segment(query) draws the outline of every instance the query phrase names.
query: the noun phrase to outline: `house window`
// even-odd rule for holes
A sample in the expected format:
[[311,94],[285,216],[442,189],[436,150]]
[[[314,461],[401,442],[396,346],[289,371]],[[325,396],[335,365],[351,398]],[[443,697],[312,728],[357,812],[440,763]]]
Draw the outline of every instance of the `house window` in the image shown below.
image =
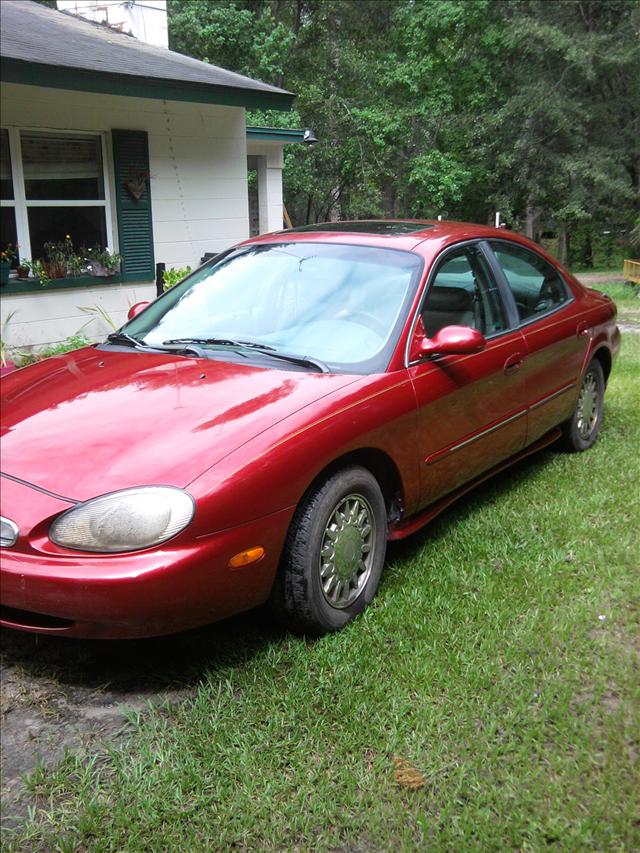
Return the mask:
[[17,237],[14,193],[9,141],[8,130],[2,129],[0,134],[0,250],[4,250],[8,244],[15,245],[18,241]]
[[106,186],[104,140],[100,134],[43,132],[10,128],[2,131],[2,170],[1,174],[2,196],[2,230],[1,243],[19,243],[21,258],[42,259],[45,253],[44,244],[48,242],[60,242],[69,234],[77,251],[97,246],[114,248]]

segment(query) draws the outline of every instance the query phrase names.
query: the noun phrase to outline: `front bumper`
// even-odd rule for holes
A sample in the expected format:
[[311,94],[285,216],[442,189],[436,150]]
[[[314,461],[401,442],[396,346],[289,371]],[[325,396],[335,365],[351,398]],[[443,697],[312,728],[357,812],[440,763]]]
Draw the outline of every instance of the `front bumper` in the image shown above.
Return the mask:
[[[44,553],[31,546],[26,530],[39,530],[27,517],[13,517],[20,527],[21,534],[15,547],[0,549],[0,625],[26,631],[79,637],[112,639],[141,637],[172,633],[206,624],[256,606],[268,599],[293,509],[289,508],[243,525],[198,538],[188,538],[186,530],[175,539],[153,549],[134,553],[111,555],[82,554],[78,552]],[[9,484],[14,499],[18,490],[28,489],[31,503],[23,515],[48,519],[59,512],[69,506],[22,485]],[[229,559],[240,551],[257,545],[265,547],[265,555],[260,561],[239,569],[229,569]]]

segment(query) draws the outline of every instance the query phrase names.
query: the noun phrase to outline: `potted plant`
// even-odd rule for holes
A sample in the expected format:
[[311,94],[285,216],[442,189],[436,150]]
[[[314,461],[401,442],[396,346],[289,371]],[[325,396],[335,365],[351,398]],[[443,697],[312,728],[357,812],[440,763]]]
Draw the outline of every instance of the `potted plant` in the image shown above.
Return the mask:
[[120,271],[122,260],[122,255],[115,253],[111,253],[108,247],[103,250],[99,247],[88,249],[87,254],[91,274],[98,277],[111,277]]
[[77,276],[81,274],[84,262],[84,258],[76,253],[70,235],[67,234],[64,240],[56,242],[52,241],[44,243],[45,257],[43,264],[45,273],[48,279],[57,279],[66,277],[68,275]]
[[0,284],[5,285],[8,283],[10,270],[18,254],[18,244],[14,247],[12,243],[8,243],[5,249],[0,252]]
[[26,259],[24,260],[20,260],[17,267],[17,275],[19,280],[25,280],[29,278],[29,275],[32,269],[32,262]]
[[43,262],[39,260],[33,260],[27,263],[29,263],[31,274],[38,279],[40,285],[44,286],[49,283],[49,277],[47,276]]

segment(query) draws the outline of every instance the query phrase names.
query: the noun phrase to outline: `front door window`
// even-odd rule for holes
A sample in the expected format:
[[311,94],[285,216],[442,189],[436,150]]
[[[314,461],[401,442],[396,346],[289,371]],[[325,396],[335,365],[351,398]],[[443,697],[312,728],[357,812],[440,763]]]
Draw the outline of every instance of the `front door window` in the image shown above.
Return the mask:
[[466,326],[479,330],[486,338],[506,329],[506,320],[499,294],[485,258],[475,246],[462,249],[447,257],[439,268],[426,296],[421,312],[422,319],[427,336],[431,338],[441,329],[450,325]]

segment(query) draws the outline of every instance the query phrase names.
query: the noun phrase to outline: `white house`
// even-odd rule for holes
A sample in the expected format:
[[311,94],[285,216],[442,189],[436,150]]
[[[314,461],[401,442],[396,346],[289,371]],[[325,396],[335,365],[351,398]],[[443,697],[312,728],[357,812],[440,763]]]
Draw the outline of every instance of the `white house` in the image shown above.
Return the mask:
[[[76,248],[99,245],[120,253],[124,258],[121,273],[112,278],[55,278],[44,288],[36,280],[18,281],[14,273],[1,289],[2,319],[14,312],[5,332],[10,345],[20,347],[54,343],[78,332],[88,319],[82,308],[102,307],[120,325],[132,303],[156,296],[156,263],[170,267],[197,266],[205,253],[216,253],[253,233],[282,228],[282,147],[288,142],[302,142],[303,131],[246,127],[245,108],[290,110],[294,94],[142,41],[127,34],[27,0],[0,3],[2,35],[1,185],[1,245],[20,243],[20,258],[43,258],[44,243],[70,236]],[[247,185],[248,160],[258,176],[258,200],[251,224]],[[83,334],[104,335],[104,326],[85,327]]]

